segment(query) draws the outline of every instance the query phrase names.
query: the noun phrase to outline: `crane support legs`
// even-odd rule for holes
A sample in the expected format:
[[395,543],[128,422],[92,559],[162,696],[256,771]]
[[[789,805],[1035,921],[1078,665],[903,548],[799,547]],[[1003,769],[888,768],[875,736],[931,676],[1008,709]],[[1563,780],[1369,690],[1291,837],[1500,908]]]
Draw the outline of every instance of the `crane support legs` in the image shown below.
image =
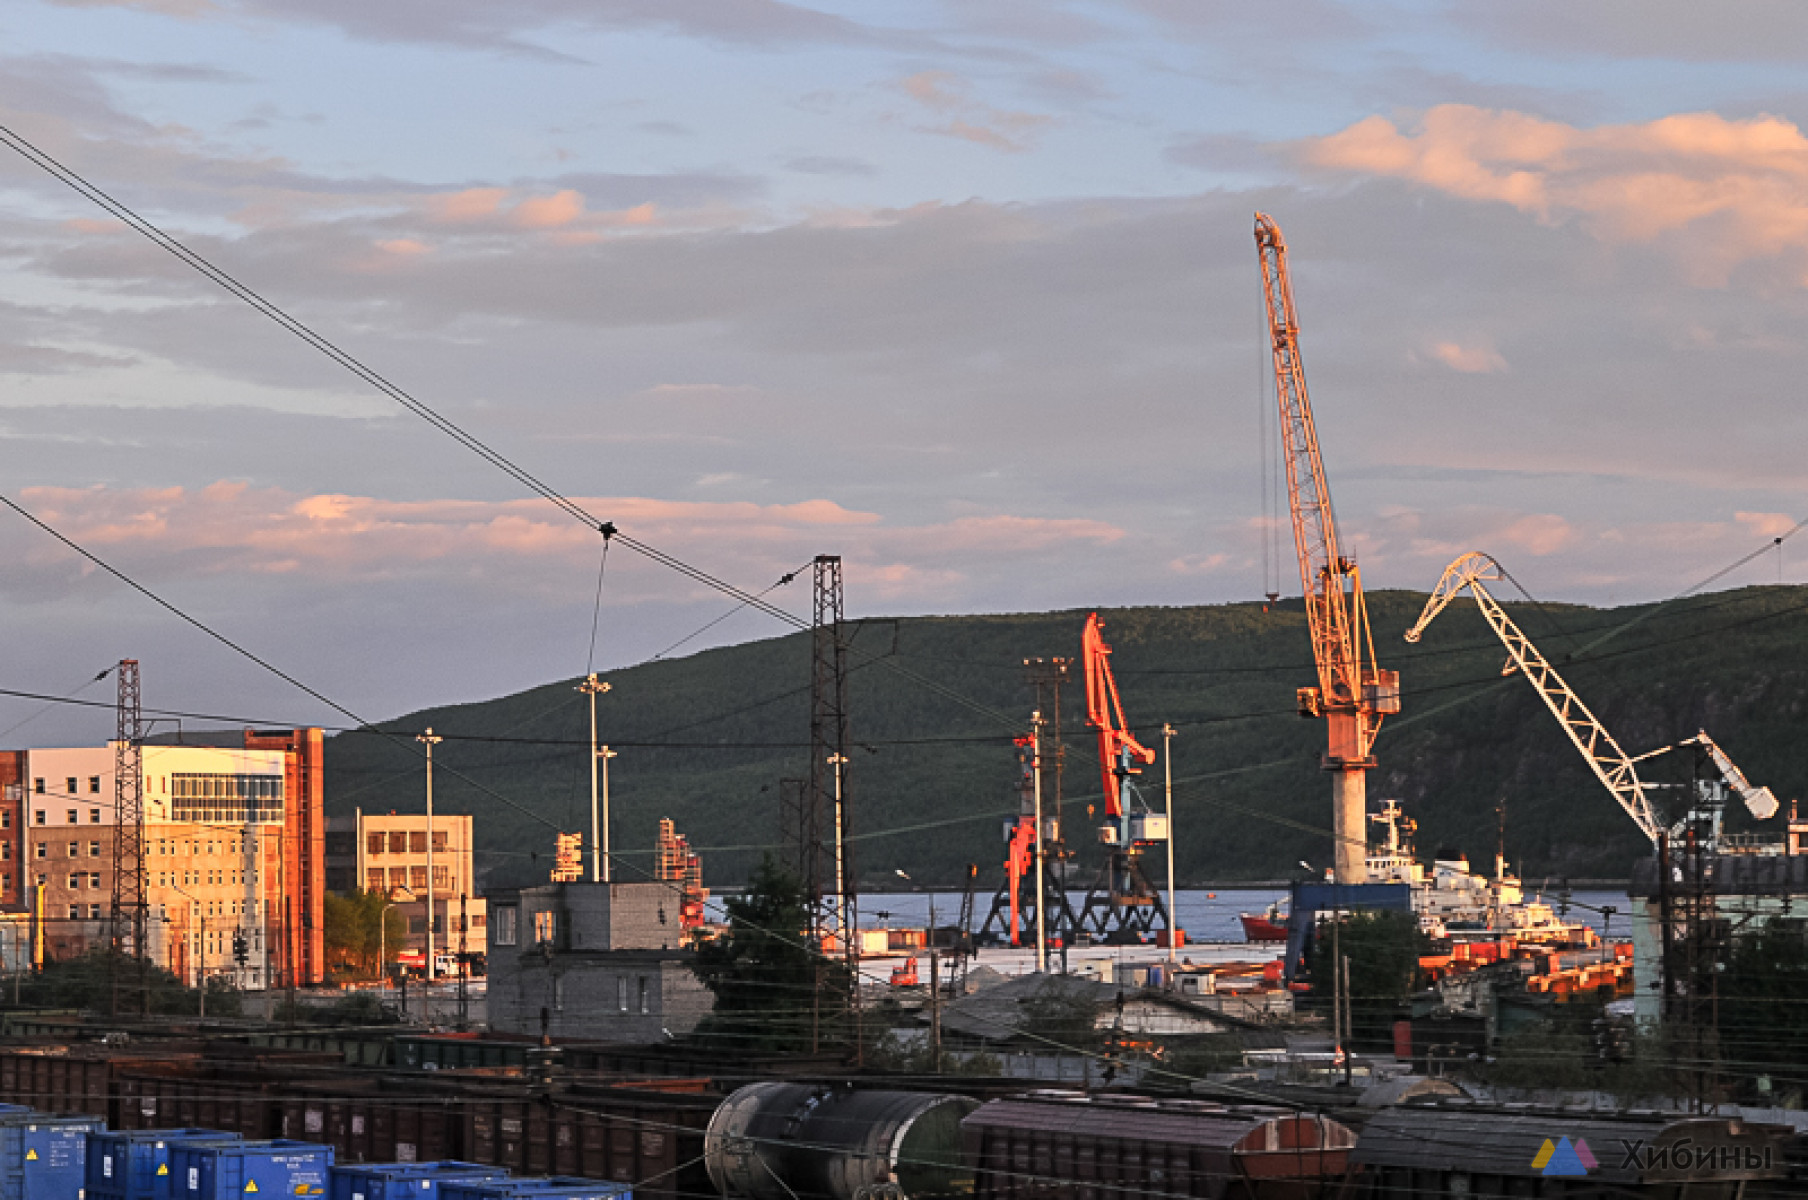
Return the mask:
[[1334,862],[1336,883],[1347,885],[1368,883],[1367,862],[1366,772],[1361,769],[1336,769],[1332,771],[1333,791],[1333,827],[1336,838]]

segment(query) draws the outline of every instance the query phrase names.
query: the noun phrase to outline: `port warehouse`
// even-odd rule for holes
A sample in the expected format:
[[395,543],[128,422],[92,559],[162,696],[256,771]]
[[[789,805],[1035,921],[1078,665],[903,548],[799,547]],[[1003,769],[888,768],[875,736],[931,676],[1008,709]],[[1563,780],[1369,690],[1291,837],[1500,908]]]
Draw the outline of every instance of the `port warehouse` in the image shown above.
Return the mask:
[[[23,1040],[0,1048],[0,1101],[95,1119],[114,1131],[206,1127],[255,1140],[285,1139],[331,1146],[340,1163],[459,1160],[531,1175],[579,1176],[622,1183],[649,1200],[725,1194],[763,1200],[761,1188],[744,1183],[770,1175],[799,1200],[870,1200],[946,1193],[991,1200],[1111,1200],[1122,1197],[1276,1200],[1385,1200],[1437,1196],[1641,1196],[1738,1200],[1808,1195],[1808,1139],[1799,1129],[1725,1117],[1487,1107],[1452,1098],[1369,1108],[1346,1099],[1329,1107],[1122,1093],[1024,1092],[1020,1081],[921,1079],[840,1071],[775,1082],[773,1074],[826,1069],[828,1061],[713,1055],[713,1075],[648,1074],[696,1069],[696,1053],[682,1048],[564,1045],[556,1075],[536,1082],[510,1066],[428,1068],[483,1059],[499,1064],[527,1053],[524,1042],[347,1030],[307,1036],[325,1049],[296,1049],[242,1036],[126,1046]],[[887,1147],[907,1144],[899,1112],[946,1111],[955,1100],[959,1134],[917,1154],[948,1169],[949,1188],[857,1187],[846,1164],[884,1167]],[[1565,1138],[1591,1146],[1598,1163],[1585,1178],[1546,1174],[1539,1146]],[[762,1158],[758,1171],[725,1160],[750,1149]],[[347,1064],[381,1058],[418,1067]],[[1642,1148],[1628,1164],[1625,1146]]]

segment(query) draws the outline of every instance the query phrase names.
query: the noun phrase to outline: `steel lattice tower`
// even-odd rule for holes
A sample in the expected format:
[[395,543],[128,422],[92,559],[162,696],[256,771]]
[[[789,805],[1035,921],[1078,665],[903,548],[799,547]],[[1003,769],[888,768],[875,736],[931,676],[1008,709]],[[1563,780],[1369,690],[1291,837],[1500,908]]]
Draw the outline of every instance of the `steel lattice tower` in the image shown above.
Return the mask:
[[[118,1016],[125,960],[134,958],[141,969],[148,962],[146,894],[144,868],[144,830],[142,748],[144,725],[141,712],[139,664],[137,660],[121,660],[117,669],[117,734],[115,742],[115,835],[110,919],[113,962],[112,1013]],[[134,972],[142,983],[143,969]]]
[[801,823],[800,858],[805,883],[814,902],[814,932],[841,935],[854,923],[854,866],[848,848],[851,835],[847,753],[850,746],[847,695],[847,649],[844,634],[844,608],[841,557],[824,555],[814,560],[811,695],[811,764]]

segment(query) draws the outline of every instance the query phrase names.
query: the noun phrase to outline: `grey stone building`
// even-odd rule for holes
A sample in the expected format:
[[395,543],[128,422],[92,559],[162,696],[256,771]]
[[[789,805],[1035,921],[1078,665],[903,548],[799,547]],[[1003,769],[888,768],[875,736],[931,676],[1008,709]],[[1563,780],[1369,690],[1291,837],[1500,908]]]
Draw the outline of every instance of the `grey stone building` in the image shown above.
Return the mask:
[[647,1044],[687,1034],[711,1011],[713,998],[690,969],[695,954],[683,947],[678,895],[668,883],[570,883],[488,891],[488,1014],[492,1031],[539,1034],[543,1010],[552,1036]]

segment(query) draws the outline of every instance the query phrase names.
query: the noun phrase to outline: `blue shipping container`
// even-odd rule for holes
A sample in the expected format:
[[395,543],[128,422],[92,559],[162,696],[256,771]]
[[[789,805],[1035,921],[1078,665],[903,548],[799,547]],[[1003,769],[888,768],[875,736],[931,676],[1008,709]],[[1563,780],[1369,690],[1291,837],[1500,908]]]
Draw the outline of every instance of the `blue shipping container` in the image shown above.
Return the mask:
[[331,1200],[441,1200],[440,1184],[448,1183],[504,1180],[509,1176],[506,1168],[450,1161],[420,1163],[336,1165],[331,1170]]
[[156,1130],[110,1131],[89,1135],[86,1168],[87,1200],[170,1200],[174,1194],[171,1158],[172,1143],[203,1141],[224,1145],[243,1141],[241,1134],[202,1128],[179,1128]]
[[63,1200],[80,1195],[84,1184],[87,1136],[91,1132],[105,1130],[104,1120],[86,1116],[61,1116],[29,1111],[0,1113],[0,1200]]
[[330,1146],[291,1140],[270,1140],[227,1144],[183,1143],[172,1146],[172,1171],[177,1180],[172,1200],[242,1200],[249,1195],[266,1198],[327,1197],[334,1152]]
[[629,1184],[572,1177],[544,1177],[507,1179],[486,1182],[448,1183],[443,1186],[438,1200],[633,1200]]

